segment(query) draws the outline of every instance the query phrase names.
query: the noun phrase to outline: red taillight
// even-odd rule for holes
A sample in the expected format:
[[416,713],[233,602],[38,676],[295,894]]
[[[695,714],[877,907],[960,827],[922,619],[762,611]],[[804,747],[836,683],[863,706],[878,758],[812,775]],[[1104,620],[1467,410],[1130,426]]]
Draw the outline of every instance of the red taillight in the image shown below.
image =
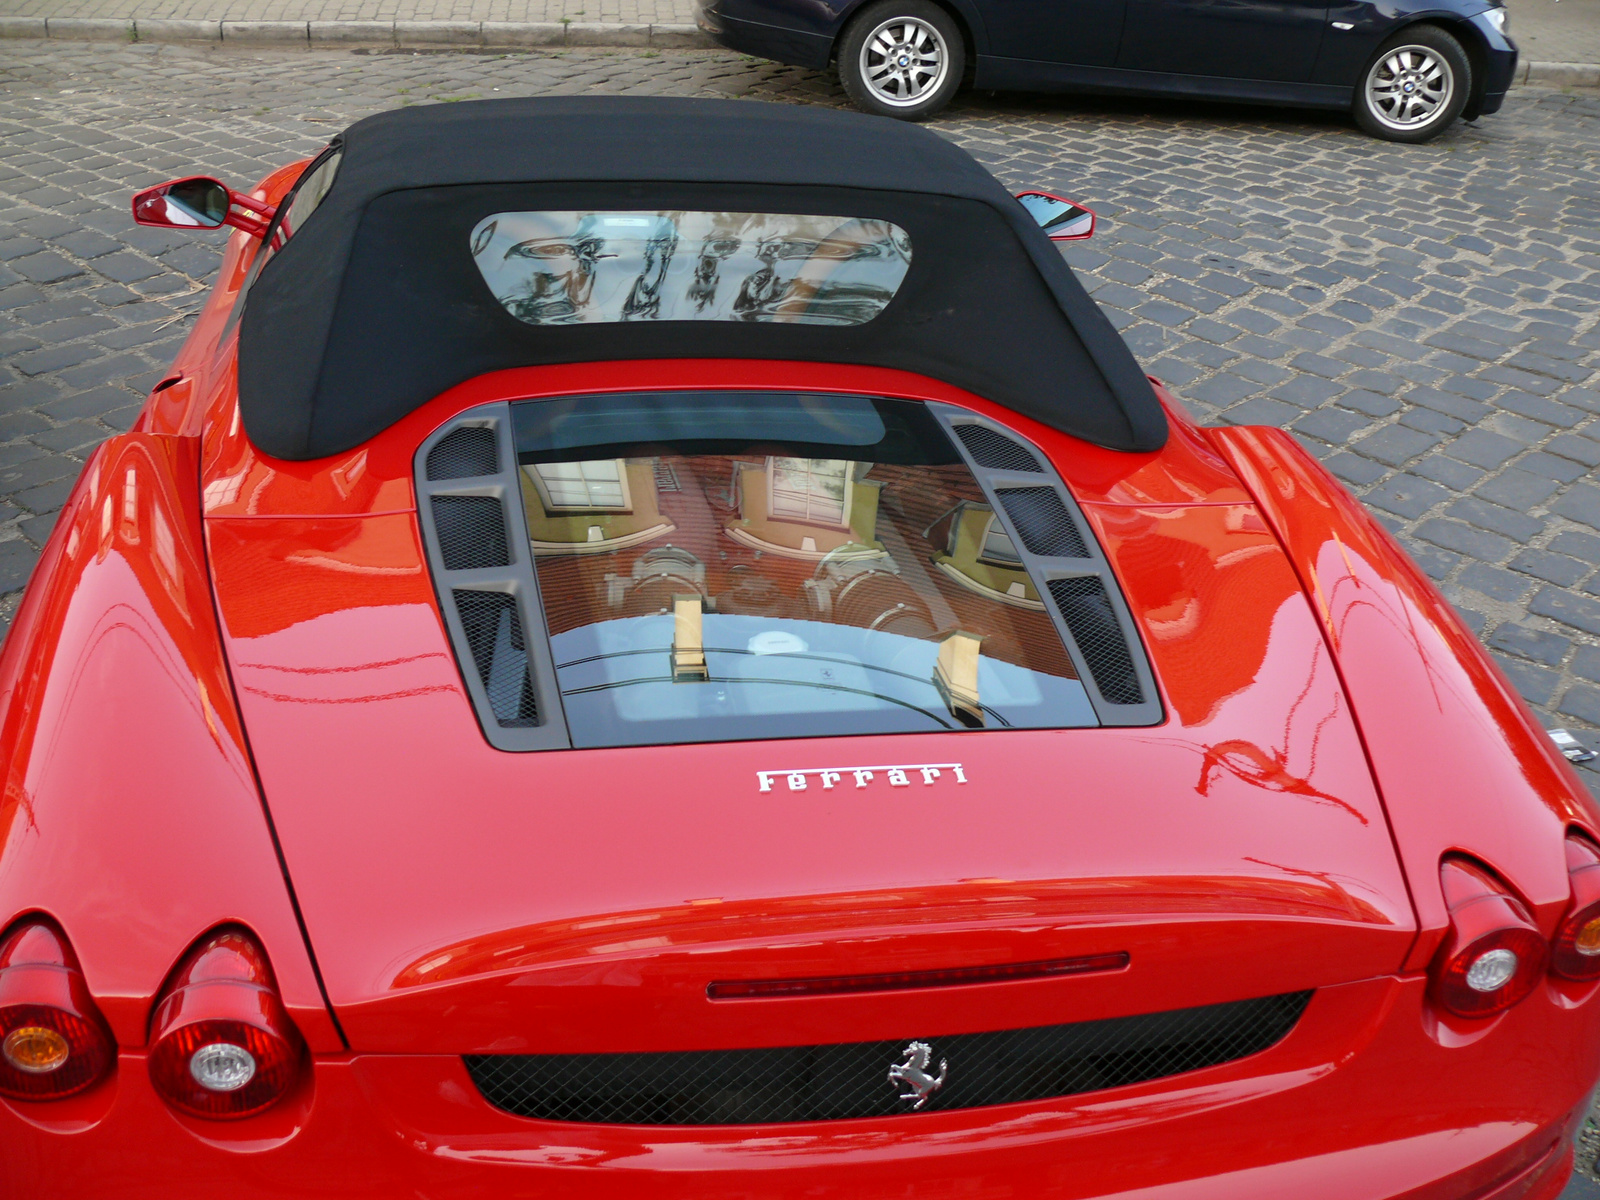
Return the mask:
[[102,1080],[111,1070],[115,1057],[112,1039],[94,1003],[69,945],[59,932],[44,922],[31,922],[14,931],[0,946],[0,1094],[19,1100],[53,1100],[80,1093]]
[[1441,881],[1452,929],[1434,965],[1431,991],[1436,1002],[1449,1011],[1465,1017],[1486,1017],[1516,1004],[1535,987],[1545,968],[1549,948],[1524,906],[1488,873],[1466,861],[1448,860],[1441,865]]
[[1565,844],[1572,898],[1568,912],[1558,930],[1551,947],[1551,968],[1557,974],[1571,979],[1584,980],[1600,978],[1600,851],[1586,840],[1569,836]]
[[304,1056],[303,1040],[283,1009],[264,951],[243,931],[226,931],[208,937],[184,962],[154,1013],[149,1071],[154,1088],[174,1107],[198,1117],[233,1120],[263,1111],[287,1094],[299,1076]]

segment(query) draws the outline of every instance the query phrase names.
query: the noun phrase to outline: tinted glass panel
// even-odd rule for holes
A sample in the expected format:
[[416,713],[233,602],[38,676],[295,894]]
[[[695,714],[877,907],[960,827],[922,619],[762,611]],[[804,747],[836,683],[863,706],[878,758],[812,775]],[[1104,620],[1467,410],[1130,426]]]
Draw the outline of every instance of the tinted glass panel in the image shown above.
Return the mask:
[[971,728],[1088,726],[1096,720],[1040,596],[974,478],[935,421],[916,403],[850,397],[741,394],[595,397],[514,406],[520,480],[537,576],[572,743],[577,747]]
[[846,326],[868,322],[888,304],[910,268],[911,244],[903,229],[884,221],[827,216],[681,211],[545,211],[495,213],[477,224],[470,238],[475,263],[499,303],[517,319],[536,326],[647,320],[762,322]]

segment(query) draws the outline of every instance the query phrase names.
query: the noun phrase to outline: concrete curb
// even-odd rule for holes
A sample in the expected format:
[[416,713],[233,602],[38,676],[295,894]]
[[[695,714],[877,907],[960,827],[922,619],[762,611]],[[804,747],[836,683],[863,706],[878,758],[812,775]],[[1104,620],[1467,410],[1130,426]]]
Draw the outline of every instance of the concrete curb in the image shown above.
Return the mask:
[[1525,69],[1519,66],[1516,81],[1547,86],[1600,87],[1600,65],[1576,63],[1528,62]]
[[284,21],[190,20],[131,18],[105,19],[18,17],[0,17],[0,37],[86,41],[189,42],[200,41],[231,42],[253,46],[327,46],[350,45],[431,48],[607,47],[716,48],[716,43],[692,24],[626,24],[618,22]]
[[[429,48],[519,48],[556,46],[715,49],[718,44],[692,24],[627,24],[619,22],[471,22],[398,20],[388,21],[252,21],[127,18],[93,19],[0,16],[0,38],[159,42],[220,41],[262,46],[321,46],[352,45]],[[1600,63],[1519,62],[1514,83],[1561,87],[1600,87]]]

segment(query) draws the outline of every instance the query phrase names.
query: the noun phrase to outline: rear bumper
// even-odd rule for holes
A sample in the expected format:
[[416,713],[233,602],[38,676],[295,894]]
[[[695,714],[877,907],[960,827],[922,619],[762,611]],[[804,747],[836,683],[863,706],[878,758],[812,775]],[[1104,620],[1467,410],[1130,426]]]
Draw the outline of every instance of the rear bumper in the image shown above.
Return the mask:
[[86,1097],[52,1106],[0,1106],[0,1195],[16,1200],[116,1197],[120,1200],[211,1200],[221,1182],[236,1200],[337,1196],[449,1200],[536,1196],[543,1200],[834,1200],[927,1200],[949,1196],[1108,1197],[1172,1200],[1552,1200],[1568,1177],[1573,1133],[1585,1114],[1600,1052],[1591,997],[1547,990],[1467,1035],[1431,1032],[1423,979],[1381,979],[1322,989],[1286,1040],[1249,1059],[1152,1083],[1052,1101],[876,1120],[738,1127],[624,1127],[529,1121],[504,1114],[483,1102],[456,1056],[347,1056],[317,1061],[313,1083],[270,1114],[231,1124],[179,1121],[151,1092],[141,1054],[123,1054],[116,1079]]
[[697,26],[721,45],[738,52],[813,69],[825,69],[832,55],[834,20],[824,20],[818,28],[798,29],[751,19],[746,15],[731,15],[727,9],[738,0],[699,0],[697,7]]

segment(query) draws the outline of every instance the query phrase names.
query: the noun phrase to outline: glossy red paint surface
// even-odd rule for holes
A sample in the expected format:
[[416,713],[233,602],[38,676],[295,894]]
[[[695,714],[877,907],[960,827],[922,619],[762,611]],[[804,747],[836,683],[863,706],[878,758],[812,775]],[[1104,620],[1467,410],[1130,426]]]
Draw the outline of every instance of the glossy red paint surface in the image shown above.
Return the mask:
[[1072,1099],[884,1120],[732,1128],[648,1129],[534,1122],[499,1113],[478,1097],[457,1056],[368,1055],[319,1059],[313,1085],[269,1114],[221,1126],[175,1117],[151,1092],[142,1053],[124,1054],[119,1074],[72,1125],[73,1133],[16,1104],[0,1104],[0,1193],[21,1200],[115,1196],[122,1200],[198,1200],[214,1196],[220,1179],[239,1200],[352,1194],[381,1200],[475,1200],[483,1196],[553,1200],[623,1200],[645,1194],[665,1200],[944,1200],[952,1196],[1152,1200],[1552,1200],[1568,1177],[1571,1134],[1583,1117],[1590,1063],[1600,1050],[1588,1016],[1538,995],[1501,1018],[1493,1037],[1447,1048],[1426,1032],[1422,981],[1381,978],[1321,991],[1291,1036],[1260,1056],[1171,1080]]
[[1352,701],[1407,874],[1424,933],[1409,960],[1419,967],[1431,959],[1446,926],[1445,904],[1436,882],[1439,859],[1448,851],[1460,851],[1490,865],[1528,902],[1543,933],[1552,935],[1570,897],[1563,838],[1568,828],[1600,829],[1595,806],[1580,781],[1499,670],[1435,588],[1379,525],[1285,433],[1264,429],[1212,430],[1211,436],[1258,498],[1262,513],[1282,538],[1314,601]]
[[193,940],[223,919],[254,928],[274,958],[291,1012],[323,1050],[340,1048],[295,921],[255,782],[219,641],[203,553],[197,500],[198,448],[192,439],[134,433],[111,439],[92,458],[56,526],[0,655],[0,770],[0,925],[31,911],[45,912],[67,932],[97,1002],[121,1046],[143,1046],[153,995]]
[[[1174,440],[1175,477],[1214,484],[1202,504],[1088,506],[1114,561],[1123,565],[1175,717],[1165,728],[893,737],[506,755],[483,742],[444,634],[411,512],[349,516],[210,516],[206,523],[225,637],[264,785],[330,997],[353,1047],[362,1051],[639,1050],[896,1037],[910,1022],[930,1034],[1087,1018],[1296,990],[1393,971],[1414,939],[1414,923],[1378,801],[1316,621],[1275,540],[1230,477],[1183,438]],[[791,998],[778,1011],[757,1003],[712,1005],[709,981],[916,971],[1115,952],[1131,954],[1130,969],[1110,975],[977,985],[945,992]],[[758,792],[756,772],[786,767],[963,760],[969,783],[845,795]],[[424,431],[402,424],[364,449],[368,465],[406,461]],[[507,375],[440,400],[441,412],[525,390],[532,381]],[[724,364],[718,380],[760,379],[772,365]],[[290,496],[279,474],[250,495]],[[1123,501],[1148,492],[1114,480],[1109,493]],[[595,388],[621,386],[607,368]]]

